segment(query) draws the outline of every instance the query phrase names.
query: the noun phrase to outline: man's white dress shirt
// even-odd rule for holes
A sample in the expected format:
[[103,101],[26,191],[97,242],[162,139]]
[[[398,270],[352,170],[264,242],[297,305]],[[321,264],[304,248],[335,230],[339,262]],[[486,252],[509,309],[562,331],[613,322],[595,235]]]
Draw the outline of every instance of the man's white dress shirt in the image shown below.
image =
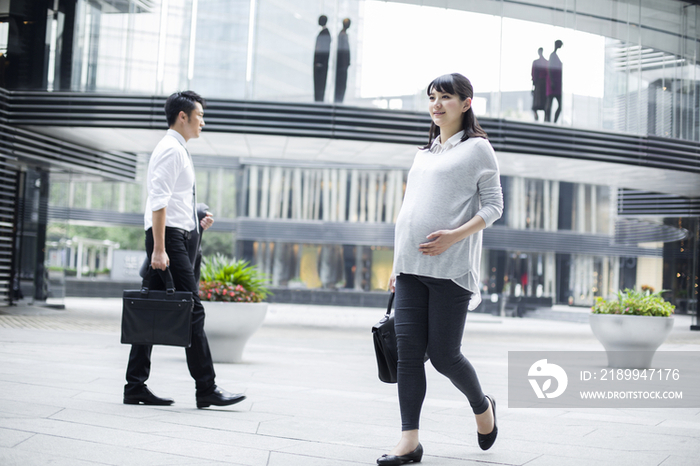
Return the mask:
[[144,226],[146,230],[152,227],[152,212],[159,210],[166,206],[166,227],[179,228],[188,231],[195,229],[194,210],[194,194],[195,174],[191,158],[185,147],[186,142],[183,136],[175,130],[168,129],[166,134],[153,151],[149,163],[147,173],[147,189],[148,195],[144,217]]

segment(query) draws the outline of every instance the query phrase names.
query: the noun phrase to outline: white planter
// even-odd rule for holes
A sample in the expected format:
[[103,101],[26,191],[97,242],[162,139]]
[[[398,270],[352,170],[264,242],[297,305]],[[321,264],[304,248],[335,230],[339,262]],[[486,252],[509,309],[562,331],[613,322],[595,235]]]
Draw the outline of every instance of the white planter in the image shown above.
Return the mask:
[[666,339],[672,330],[674,323],[674,317],[633,316],[629,315],[599,314],[591,313],[589,319],[592,331],[595,336],[603,345],[606,351],[609,367],[620,368],[649,368],[656,350]]
[[221,363],[237,363],[241,361],[244,348],[248,340],[263,323],[268,309],[268,303],[245,303],[211,302],[203,301],[205,312],[205,330],[214,362]]

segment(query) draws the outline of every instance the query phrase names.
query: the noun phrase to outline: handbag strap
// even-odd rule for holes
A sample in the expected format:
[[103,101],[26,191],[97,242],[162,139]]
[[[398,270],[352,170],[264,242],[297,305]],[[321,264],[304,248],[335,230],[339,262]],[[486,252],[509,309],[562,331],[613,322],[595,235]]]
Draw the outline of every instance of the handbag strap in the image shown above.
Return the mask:
[[385,315],[388,316],[391,314],[391,311],[395,296],[395,294],[396,293],[392,292],[389,299],[387,307],[387,310]]
[[175,287],[173,278],[171,273],[169,267],[166,267],[165,271],[158,269],[154,269],[149,265],[148,271],[143,279],[142,283],[141,294],[144,295],[148,295],[149,291],[150,279],[154,271],[157,271],[165,283],[166,287],[166,295],[174,295],[175,291]]

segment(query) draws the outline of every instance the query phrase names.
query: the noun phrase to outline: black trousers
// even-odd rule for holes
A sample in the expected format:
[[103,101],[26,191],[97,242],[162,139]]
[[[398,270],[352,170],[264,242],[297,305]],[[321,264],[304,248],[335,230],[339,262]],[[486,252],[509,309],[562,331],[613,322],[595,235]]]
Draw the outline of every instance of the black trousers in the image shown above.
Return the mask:
[[448,279],[440,279],[408,274],[400,274],[396,281],[395,326],[399,359],[398,364],[398,392],[403,431],[418,429],[420,414],[426,391],[426,379],[424,361],[426,349],[433,367],[448,378],[467,398],[474,413],[480,414],[486,411],[489,405],[483,393],[474,368],[461,352],[461,345],[471,293]]
[[347,66],[345,67],[339,66],[336,71],[335,97],[335,103],[342,103],[344,100],[344,96],[346,91],[347,85],[347,79],[348,75]]
[[324,101],[326,86],[328,70],[328,66],[327,61],[325,65],[321,63],[315,63],[314,68],[314,100],[317,102],[322,102]]
[[[190,243],[189,239],[190,235],[188,231],[166,227],[165,236],[165,248],[170,261],[170,270],[173,277],[174,284],[177,291],[189,291],[193,292],[194,304],[191,331],[191,347],[186,348],[186,355],[189,371],[196,384],[196,391],[198,395],[206,395],[214,389],[215,383],[215,374],[211,355],[204,329],[205,312],[199,297],[198,288],[189,254]],[[142,389],[150,374],[152,345],[132,345],[127,367],[126,378],[125,394],[134,393]],[[154,246],[152,228],[146,231],[146,251],[150,262]],[[151,289],[164,290],[165,284],[157,273],[152,272],[150,284]]]
[[557,109],[554,116],[554,122],[556,123],[559,117],[562,110],[562,95],[551,95],[547,97],[545,109],[545,121],[550,123],[551,119],[551,111],[553,102],[556,98],[557,104]]

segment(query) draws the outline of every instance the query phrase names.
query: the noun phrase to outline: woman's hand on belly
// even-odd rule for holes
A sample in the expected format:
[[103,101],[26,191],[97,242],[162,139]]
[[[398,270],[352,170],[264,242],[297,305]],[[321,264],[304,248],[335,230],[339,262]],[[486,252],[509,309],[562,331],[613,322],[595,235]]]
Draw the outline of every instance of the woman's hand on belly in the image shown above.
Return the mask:
[[430,234],[426,237],[429,241],[419,245],[419,249],[422,254],[430,256],[436,256],[443,253],[461,239],[455,230],[439,230]]

